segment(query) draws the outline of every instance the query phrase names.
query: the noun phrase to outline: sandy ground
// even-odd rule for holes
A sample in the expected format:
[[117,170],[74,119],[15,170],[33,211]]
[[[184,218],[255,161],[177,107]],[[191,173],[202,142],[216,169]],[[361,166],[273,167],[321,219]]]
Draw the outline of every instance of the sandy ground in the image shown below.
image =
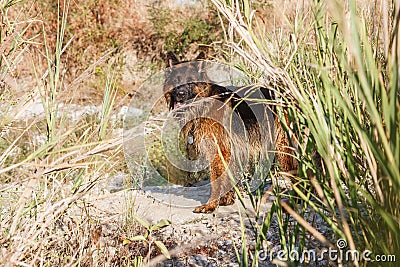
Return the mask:
[[[218,208],[213,214],[197,214],[192,212],[194,207],[181,207],[167,203],[166,199],[173,203],[178,202],[184,198],[178,193],[185,188],[174,188],[170,194],[160,193],[160,188],[147,188],[147,191],[141,190],[125,189],[111,193],[107,193],[100,197],[96,194],[90,194],[87,199],[95,210],[101,211],[103,217],[105,212],[111,216],[122,215],[132,208],[136,216],[153,224],[163,219],[171,221],[170,225],[157,232],[157,237],[165,243],[172,244],[170,252],[174,259],[168,260],[160,254],[153,259],[151,265],[160,266],[238,266],[236,257],[235,248],[240,248],[243,236],[247,239],[246,243],[250,249],[254,249],[255,243],[254,227],[261,224],[271,208],[271,200],[263,199],[256,207],[252,206],[249,196],[244,198],[244,205],[237,199],[234,205]],[[193,192],[192,203],[197,204],[204,203],[209,196],[204,194],[206,189]],[[111,191],[115,191],[117,182],[113,181],[107,188]],[[257,210],[260,215],[258,222],[255,221]],[[267,262],[263,266],[270,266]]]

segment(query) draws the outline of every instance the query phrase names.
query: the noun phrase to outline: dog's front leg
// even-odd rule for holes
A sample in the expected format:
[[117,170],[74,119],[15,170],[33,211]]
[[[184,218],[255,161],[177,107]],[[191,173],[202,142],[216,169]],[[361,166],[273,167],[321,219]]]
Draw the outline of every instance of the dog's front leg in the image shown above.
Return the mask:
[[230,159],[230,151],[222,146],[220,146],[219,153],[215,156],[213,161],[211,164],[210,180],[211,186],[211,194],[208,202],[204,205],[198,207],[193,211],[196,213],[212,213],[216,209],[219,204],[224,205],[228,205],[233,204],[234,200],[234,196],[232,196],[232,192],[231,188],[232,184],[226,172],[225,164],[228,164]]

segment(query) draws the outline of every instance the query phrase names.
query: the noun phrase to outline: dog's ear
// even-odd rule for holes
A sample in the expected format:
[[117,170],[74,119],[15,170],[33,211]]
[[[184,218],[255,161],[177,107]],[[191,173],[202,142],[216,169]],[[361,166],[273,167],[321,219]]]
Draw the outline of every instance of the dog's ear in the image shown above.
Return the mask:
[[198,55],[195,60],[205,60],[206,56],[205,58],[205,54],[202,50]]
[[165,93],[164,96],[167,103],[169,109],[172,110],[174,105],[172,97],[172,93],[173,92],[169,91]]
[[167,67],[173,67],[171,66],[175,65],[179,63],[179,61],[175,55],[172,51],[168,51],[167,53],[166,60]]

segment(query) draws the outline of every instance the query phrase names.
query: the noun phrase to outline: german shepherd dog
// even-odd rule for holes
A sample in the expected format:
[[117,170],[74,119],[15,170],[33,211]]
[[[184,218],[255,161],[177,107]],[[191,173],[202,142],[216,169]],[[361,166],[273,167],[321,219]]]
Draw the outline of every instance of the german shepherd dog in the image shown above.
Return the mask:
[[[233,205],[235,198],[235,193],[233,189],[233,184],[238,182],[237,176],[232,182],[232,175],[239,175],[235,171],[228,173],[228,169],[237,170],[237,158],[241,156],[233,152],[234,148],[249,158],[247,164],[253,165],[261,161],[261,153],[268,153],[265,144],[266,140],[261,137],[264,130],[268,131],[272,129],[263,129],[264,125],[260,124],[254,111],[237,91],[211,82],[199,63],[204,59],[204,54],[200,53],[194,61],[189,62],[179,61],[173,53],[167,52],[167,66],[164,85],[164,96],[170,110],[174,110],[182,118],[191,117],[187,115],[195,110],[196,117],[184,121],[181,131],[181,137],[187,140],[187,156],[191,159],[197,159],[200,155],[204,156],[209,164],[210,172],[211,194],[207,203],[195,208],[194,213],[211,213],[219,206]],[[289,145],[289,141],[277,118],[272,116],[274,126],[270,144],[275,143],[277,152],[275,157],[282,171],[291,171],[296,168],[292,155],[292,150]],[[241,121],[242,125],[234,125],[231,132],[227,131],[227,121],[232,122],[232,112]],[[265,88],[259,88],[262,94],[261,99],[274,99],[274,92]],[[273,112],[274,108],[264,104],[259,104],[262,108],[262,112],[266,111]],[[211,104],[201,101],[206,99],[212,99]],[[254,168],[250,167],[250,172],[254,172]],[[241,149],[247,146],[251,149]]]

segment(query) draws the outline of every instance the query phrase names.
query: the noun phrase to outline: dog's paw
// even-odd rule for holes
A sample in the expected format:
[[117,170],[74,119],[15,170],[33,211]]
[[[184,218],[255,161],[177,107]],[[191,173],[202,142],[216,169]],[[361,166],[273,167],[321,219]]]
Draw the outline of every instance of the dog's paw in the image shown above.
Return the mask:
[[227,206],[231,205],[235,203],[236,195],[234,191],[229,191],[229,192],[224,195],[224,196],[220,198],[219,203],[220,206]]
[[208,203],[204,205],[196,207],[194,211],[192,212],[197,213],[210,213],[214,212],[217,206],[217,205],[216,201],[214,204],[214,202],[212,203]]

